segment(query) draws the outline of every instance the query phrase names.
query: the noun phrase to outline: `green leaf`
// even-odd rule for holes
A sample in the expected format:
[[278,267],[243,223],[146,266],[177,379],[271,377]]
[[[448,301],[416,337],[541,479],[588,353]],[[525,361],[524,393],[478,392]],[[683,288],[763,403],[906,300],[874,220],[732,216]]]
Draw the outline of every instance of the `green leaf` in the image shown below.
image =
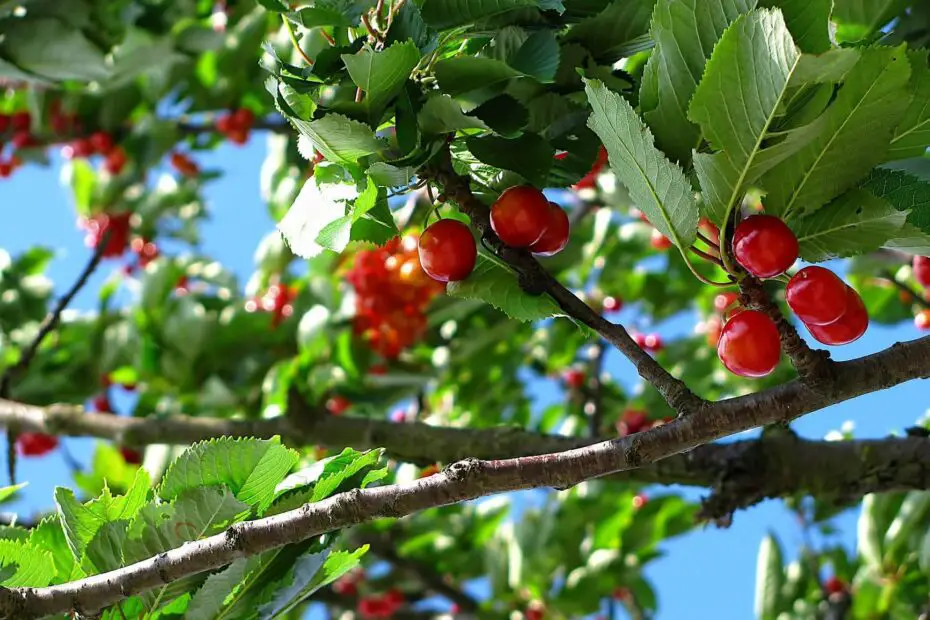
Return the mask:
[[370,179],[376,184],[383,187],[405,187],[410,185],[416,176],[416,169],[408,166],[396,166],[382,162],[376,162],[370,166],[366,172]]
[[890,148],[886,158],[889,161],[921,157],[930,145],[930,69],[927,50],[913,50],[908,52],[908,58],[911,64],[912,72],[909,88],[911,92],[911,101],[900,122],[895,129]]
[[338,114],[331,113],[320,119],[310,122],[290,117],[291,122],[300,133],[310,139],[314,148],[322,153],[329,162],[348,164],[356,164],[360,158],[377,153],[382,148],[382,144],[367,125]]
[[516,275],[509,270],[479,253],[475,269],[465,281],[448,283],[447,294],[452,297],[464,299],[476,299],[484,301],[499,309],[513,319],[528,322],[564,314],[552,298],[547,295],[534,296],[525,292],[520,288]]
[[7,539],[0,539],[0,574],[2,578],[1,584],[5,587],[47,587],[55,576],[55,565],[50,552],[24,541],[18,541]]
[[441,94],[435,94],[426,100],[418,114],[417,121],[420,128],[426,134],[437,134],[448,133],[468,129],[488,129],[484,122],[474,116],[465,114],[458,102],[447,95]]
[[770,533],[764,537],[760,546],[757,558],[754,612],[757,619],[762,620],[774,620],[779,611],[779,599],[784,580],[782,552],[778,543]]
[[587,125],[599,136],[609,155],[611,170],[629,191],[633,202],[659,231],[685,252],[696,238],[698,220],[698,206],[690,185],[681,168],[671,162],[654,146],[652,134],[627,101],[597,81],[589,80],[586,84],[586,93],[593,110]]
[[930,183],[907,173],[903,171],[880,168],[875,168],[870,174],[859,186],[859,187],[888,202],[898,210],[908,212],[906,223],[930,235]]
[[166,500],[173,500],[188,490],[206,486],[228,486],[237,499],[249,505],[260,514],[269,506],[274,496],[274,488],[286,475],[298,460],[298,454],[281,444],[278,437],[268,440],[249,438],[235,439],[225,437],[198,443],[189,448],[176,459],[168,469],[158,489],[159,496]]
[[754,8],[757,0],[682,0],[674,2],[663,0],[657,4],[653,15],[651,33],[656,46],[645,66],[640,94],[640,105],[644,118],[655,136],[657,146],[674,161],[689,162],[693,150],[699,145],[700,133],[698,127],[690,122],[686,115],[691,97],[703,74],[706,61],[711,56],[714,46],[727,27],[736,17]]
[[813,54],[821,54],[831,49],[832,45],[830,37],[830,19],[833,6],[833,0],[760,0],[759,7],[780,8],[789,31],[794,41],[803,52]]
[[277,12],[286,12],[290,10],[288,4],[282,0],[258,0],[259,4],[266,9],[270,11]]
[[842,81],[859,60],[861,55],[860,50],[855,48],[843,48],[831,50],[820,55],[803,54],[800,59],[791,77],[789,87],[798,87],[815,84],[835,83]]
[[886,24],[906,6],[905,0],[834,0],[833,19],[840,22],[838,36],[842,40],[850,41],[862,39],[874,33]]
[[284,617],[299,604],[307,599],[317,591],[333,582],[359,565],[361,557],[368,551],[368,544],[352,552],[345,551],[308,553],[300,557],[286,577],[279,582],[274,598],[259,609],[259,617],[263,620]]
[[910,73],[908,62],[902,48],[869,48],[862,51],[862,57],[849,73],[835,100],[810,129],[817,135],[796,154],[780,163],[762,177],[761,183],[767,193],[765,203],[767,212],[787,220],[814,211],[854,185],[885,157],[893,131],[909,102],[906,87]]
[[549,171],[552,166],[555,150],[547,141],[535,134],[528,133],[516,138],[510,139],[496,136],[474,137],[466,139],[466,144],[470,152],[481,162],[499,168],[516,172],[537,187],[544,187]]
[[58,515],[53,514],[43,519],[31,532],[29,542],[32,546],[49,551],[52,557],[55,575],[50,584],[59,584],[78,579],[84,576],[84,572],[77,563],[70,549]]
[[437,29],[446,29],[467,24],[516,9],[531,7],[547,8],[550,3],[538,0],[425,0],[420,7],[423,19],[430,26]]
[[105,79],[109,74],[104,55],[81,31],[53,18],[26,18],[4,32],[0,49],[0,56],[15,63],[20,69],[54,80],[74,80],[89,81]]
[[522,77],[522,73],[501,60],[478,57],[459,56],[444,59],[437,62],[434,67],[434,72],[440,88],[444,93],[455,96],[517,77]]
[[650,20],[657,0],[629,0],[609,3],[602,11],[584,19],[570,28],[563,38],[567,42],[576,42],[585,47],[598,62],[611,63],[645,49],[653,44],[649,34]]
[[[901,562],[908,550],[917,547],[920,543],[926,530],[927,521],[930,516],[930,491],[911,491],[906,496],[897,514],[885,533],[884,541],[885,557],[894,562]],[[915,533],[920,537],[914,538]]]
[[764,170],[796,151],[803,144],[792,140],[790,149],[780,148],[764,152],[763,143],[782,105],[792,73],[801,57],[791,38],[780,12],[766,9],[758,9],[737,18],[719,41],[691,101],[689,117],[700,126],[705,137],[716,152],[712,154],[702,153],[694,155],[694,165],[702,188],[707,210],[714,222],[722,225],[725,215],[741,201],[750,184],[756,180]]
[[294,202],[277,227],[293,253],[304,258],[311,258],[319,254],[326,247],[321,242],[331,242],[326,237],[319,239],[325,228],[328,234],[333,234],[333,222],[340,222],[344,225],[351,225],[351,218],[346,215],[348,206],[347,202],[357,196],[357,190],[350,185],[337,182],[320,184],[320,179],[316,176],[305,182]]
[[342,453],[326,462],[321,473],[315,482],[312,494],[307,501],[311,503],[320,501],[338,492],[348,490],[345,486],[360,474],[364,474],[376,467],[383,455],[383,449],[360,452],[350,448],[345,448]]
[[402,89],[411,72],[420,60],[420,52],[412,41],[397,43],[377,53],[368,45],[353,55],[343,54],[342,58],[352,80],[364,93],[362,104],[368,110],[370,119],[377,122],[386,106]]
[[[108,522],[127,521],[134,517],[151,496],[150,479],[146,470],[140,467],[128,492],[121,496],[113,496],[109,489],[105,487],[101,496],[82,504],[76,499],[72,490],[58,486],[55,491],[55,500],[65,536],[75,561],[85,565],[87,547],[97,534]],[[92,562],[87,561],[88,568],[94,567]]]
[[501,95],[481,104],[467,115],[477,118],[496,133],[506,137],[512,137],[518,134],[526,125],[529,119],[529,114],[526,108],[519,102],[509,95]]
[[29,485],[28,482],[23,482],[15,485],[0,487],[0,503],[4,503],[16,499],[18,491]]
[[212,620],[221,617],[220,613],[234,589],[243,581],[249,568],[248,558],[240,558],[224,569],[210,575],[203,584],[193,595],[184,616],[186,620]]
[[791,221],[791,226],[799,241],[801,258],[809,262],[820,262],[832,258],[853,256],[876,250],[888,240],[894,238],[902,228],[908,214],[898,210],[887,202],[864,190],[852,189],[812,215]]
[[559,65],[559,46],[553,32],[549,30],[540,30],[531,34],[508,60],[508,64],[525,75],[530,76],[541,82],[551,82],[554,78]]
[[382,199],[369,211],[353,223],[351,230],[351,240],[370,242],[380,246],[389,240],[399,235],[399,230],[386,201]]
[[366,8],[365,4],[354,0],[316,0],[312,6],[302,8],[294,13],[289,13],[288,17],[306,28],[310,29],[324,26],[339,27],[353,27],[359,24],[361,15]]

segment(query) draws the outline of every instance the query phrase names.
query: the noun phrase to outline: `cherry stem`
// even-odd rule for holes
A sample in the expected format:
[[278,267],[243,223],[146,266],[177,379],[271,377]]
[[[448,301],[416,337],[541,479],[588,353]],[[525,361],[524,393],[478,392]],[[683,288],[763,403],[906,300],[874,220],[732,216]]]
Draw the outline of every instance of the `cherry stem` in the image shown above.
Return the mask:
[[[733,285],[733,281],[724,282],[722,283],[711,280],[701,274],[693,265],[685,252],[680,252],[687,266],[694,276],[703,283],[718,288],[725,288]],[[712,256],[706,255],[709,259],[714,260]],[[692,247],[692,251],[701,252]]]
[[327,32],[322,28],[319,29],[320,33],[323,38],[332,46],[336,47],[336,42],[334,38]]
[[282,13],[282,21],[284,25],[293,46],[307,64],[312,66],[314,63],[312,59],[304,52],[300,45],[292,25],[285,15]]
[[707,245],[711,250],[716,250],[719,254],[719,244],[714,242],[707,237],[699,231],[697,233],[697,237]]
[[692,246],[689,248],[692,252],[708,261],[717,265],[723,267],[722,261],[718,257]]

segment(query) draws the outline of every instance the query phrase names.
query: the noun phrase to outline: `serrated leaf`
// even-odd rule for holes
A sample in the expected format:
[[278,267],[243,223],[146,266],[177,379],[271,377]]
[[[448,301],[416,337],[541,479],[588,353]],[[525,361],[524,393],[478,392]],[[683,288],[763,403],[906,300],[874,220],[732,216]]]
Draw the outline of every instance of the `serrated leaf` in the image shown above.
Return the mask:
[[600,62],[613,63],[621,58],[630,56],[651,46],[653,41],[649,36],[650,21],[657,0],[630,0],[625,2],[611,2],[600,12],[584,19],[570,28],[563,38],[567,42],[575,42],[581,44]]
[[754,612],[757,620],[774,620],[779,610],[779,599],[784,580],[783,561],[781,549],[778,543],[771,534],[765,536],[761,542],[757,558]]
[[657,229],[683,251],[687,251],[695,239],[699,217],[697,203],[690,184],[679,166],[671,162],[654,146],[652,134],[627,101],[617,94],[610,91],[599,81],[587,80],[586,92],[593,111],[588,124],[601,140],[608,153],[612,171],[628,190],[634,203]]
[[239,558],[227,567],[210,575],[203,584],[193,595],[184,616],[186,620],[213,620],[218,617],[227,599],[238,585],[242,582],[247,573],[249,566],[248,558]]
[[282,480],[298,460],[298,454],[281,444],[278,437],[267,440],[222,437],[196,444],[186,450],[169,467],[158,489],[159,496],[166,500],[173,500],[188,490],[206,486],[227,486],[237,499],[247,504],[261,514],[273,499],[275,486]]
[[60,518],[56,515],[50,515],[42,520],[30,533],[29,542],[32,546],[49,551],[52,557],[55,574],[50,584],[56,584],[63,583],[81,578],[85,574],[78,564],[69,548],[67,539],[61,525]]
[[555,150],[546,140],[535,134],[528,133],[512,139],[495,136],[473,137],[465,139],[468,149],[477,160],[494,167],[515,172],[537,187],[544,187],[553,162]]
[[83,504],[76,499],[71,489],[57,487],[55,491],[55,500],[65,536],[75,561],[80,564],[85,564],[87,547],[104,525],[110,522],[129,520],[145,505],[151,494],[150,479],[146,470],[140,467],[137,471],[134,481],[125,496],[113,496],[108,488],[104,488],[102,495]]
[[8,502],[16,498],[17,492],[29,485],[28,482],[23,482],[15,485],[0,487],[0,503]]
[[895,131],[887,157],[888,161],[899,160],[923,156],[930,143],[930,69],[927,50],[913,50],[908,52],[912,73],[909,87],[912,97],[909,105]]
[[765,203],[767,212],[787,220],[812,212],[854,185],[885,157],[894,128],[898,123],[909,101],[906,90],[910,69],[902,48],[870,48],[862,50],[860,61],[849,72],[833,103],[815,123],[817,135],[796,154],[780,163],[762,177],[761,184],[767,193]]
[[360,158],[377,153],[382,148],[382,144],[367,125],[338,114],[330,113],[320,119],[308,122],[300,119],[290,118],[291,122],[299,132],[309,138],[315,150],[323,154],[328,161],[345,164],[356,164]]
[[798,238],[801,258],[809,262],[820,262],[832,258],[853,256],[875,250],[898,234],[906,221],[907,213],[897,210],[889,203],[864,190],[852,189],[810,216],[792,221],[790,225]]
[[504,267],[479,253],[474,271],[466,280],[447,284],[447,295],[463,299],[476,299],[484,301],[497,308],[512,318],[527,322],[565,314],[549,295],[532,296],[525,292],[520,288],[516,275]]
[[545,0],[425,0],[420,8],[424,21],[430,26],[437,29],[445,29],[468,24],[519,8],[534,7],[548,8]]
[[363,92],[362,105],[368,110],[370,119],[377,122],[387,104],[403,89],[405,83],[411,72],[420,60],[420,52],[412,40],[402,43],[396,43],[385,49],[377,52],[368,45],[353,55],[343,54],[342,58],[352,80]]
[[361,558],[368,550],[368,544],[352,552],[345,551],[310,553],[301,556],[285,579],[279,582],[279,587],[273,599],[259,609],[259,618],[263,620],[285,617],[285,615],[320,589],[330,584],[359,565]]
[[691,97],[704,72],[704,67],[716,43],[730,23],[740,15],[755,7],[756,0],[662,0],[657,3],[652,19],[651,34],[656,46],[645,66],[640,93],[640,105],[644,118],[655,136],[656,145],[674,161],[688,162],[693,149],[698,146],[700,134],[698,127],[688,120],[687,111]]
[[351,240],[370,242],[380,246],[400,234],[386,200],[379,200],[373,208],[353,223],[351,230]]
[[859,187],[888,202],[898,210],[908,212],[907,223],[926,234],[930,234],[930,182],[922,180],[903,171],[880,168],[875,168],[870,174],[859,186]]
[[278,229],[292,252],[298,256],[305,258],[311,258],[321,253],[326,246],[322,245],[319,238],[323,230],[333,222],[340,221],[351,223],[351,219],[346,217],[347,201],[357,196],[357,190],[349,184],[333,183],[318,185],[318,179],[314,177],[305,182],[289,210],[277,225]]
[[434,73],[440,88],[445,93],[455,96],[517,77],[522,77],[523,74],[503,61],[489,58],[460,56],[439,60],[434,67]]
[[6,588],[19,587],[47,587],[55,576],[55,567],[51,552],[34,546],[29,542],[3,539],[0,542],[0,568],[3,578],[0,584]]
[[789,87],[799,87],[814,84],[834,83],[842,81],[859,60],[861,55],[857,48],[839,48],[817,55],[803,54],[799,60],[790,80]]
[[833,0],[760,0],[759,7],[777,8],[781,10],[788,28],[794,41],[803,52],[813,54],[821,54],[831,49],[832,45],[830,34],[830,19],[833,6]]
[[318,502],[336,493],[345,483],[363,472],[376,467],[382,457],[383,451],[379,449],[360,452],[347,447],[341,454],[326,463],[321,474],[315,483],[309,502]]
[[[707,64],[705,73],[691,100],[689,118],[699,125],[715,153],[699,153],[694,155],[694,164],[702,189],[707,211],[718,225],[736,204],[741,201],[750,184],[765,171],[761,167],[775,165],[770,154],[763,153],[763,143],[783,103],[792,74],[801,56],[793,42],[780,12],[766,9],[759,9],[738,17],[722,36]],[[778,149],[778,158],[788,157],[804,144],[799,141],[792,141],[793,149]]]

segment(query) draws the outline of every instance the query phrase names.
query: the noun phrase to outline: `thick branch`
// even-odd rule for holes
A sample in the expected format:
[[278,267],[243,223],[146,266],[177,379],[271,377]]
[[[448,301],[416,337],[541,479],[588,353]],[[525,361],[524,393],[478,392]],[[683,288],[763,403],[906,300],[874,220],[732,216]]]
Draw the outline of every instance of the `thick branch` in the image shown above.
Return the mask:
[[438,154],[435,162],[424,171],[424,176],[436,180],[443,188],[446,197],[456,203],[462,211],[468,215],[472,224],[495,254],[511,266],[519,275],[524,288],[532,292],[549,294],[567,315],[591,328],[626,356],[634,365],[638,373],[658,390],[674,410],[680,414],[694,413],[704,405],[704,401],[692,393],[683,382],[674,377],[636,343],[622,326],[610,322],[582,301],[545,270],[528,251],[511,248],[503,244],[490,227],[489,208],[472,193],[468,178],[454,172],[450,151],[446,148]]

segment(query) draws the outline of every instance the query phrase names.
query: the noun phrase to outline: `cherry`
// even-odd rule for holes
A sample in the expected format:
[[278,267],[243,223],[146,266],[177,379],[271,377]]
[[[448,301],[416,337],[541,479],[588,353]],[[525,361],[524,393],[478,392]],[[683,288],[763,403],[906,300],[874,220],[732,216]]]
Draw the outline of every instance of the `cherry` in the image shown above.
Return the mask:
[[0,178],[8,178],[13,174],[14,166],[12,162],[8,160],[2,160],[0,163]]
[[524,614],[525,620],[543,620],[545,614],[544,609],[536,607],[531,607],[526,610]]
[[191,158],[184,154],[179,152],[175,152],[171,154],[170,161],[171,165],[180,173],[184,176],[189,177],[194,177],[198,176],[200,172],[199,167]]
[[358,593],[358,589],[357,585],[353,580],[343,578],[336,581],[333,585],[333,591],[342,596],[350,596],[355,597]]
[[770,278],[782,274],[797,260],[799,249],[797,238],[784,222],[778,218],[770,215],[755,215],[747,218],[738,225],[734,233],[733,250],[736,260],[751,274],[760,278]]
[[387,374],[388,370],[387,366],[383,364],[373,364],[368,370],[368,374],[375,376],[382,376]]
[[633,409],[626,409],[623,413],[620,420],[616,424],[617,433],[621,436],[625,436],[637,433],[647,429],[650,424],[648,415],[645,411]]
[[672,242],[657,229],[653,229],[650,240],[650,247],[659,251],[664,251],[668,249],[672,246]]
[[121,455],[127,464],[136,465],[141,465],[142,461],[142,453],[139,451],[129,447],[121,446],[119,449]]
[[341,415],[347,411],[351,406],[351,402],[347,397],[336,395],[329,398],[326,403],[326,408],[332,415]]
[[712,241],[715,246],[719,247],[719,228],[707,218],[701,218],[699,224],[699,228],[710,241]]
[[92,407],[96,412],[103,413],[113,413],[113,408],[106,394],[98,394],[92,401]]
[[778,331],[772,319],[762,312],[751,310],[743,310],[730,318],[723,328],[717,346],[718,356],[726,368],[738,376],[757,378],[770,374],[777,366],[781,355]]
[[534,243],[529,248],[532,253],[542,256],[551,256],[560,252],[568,243],[570,232],[570,222],[568,216],[562,208],[555,203],[550,201],[549,217],[547,228],[541,237]]
[[808,329],[814,338],[825,345],[837,346],[852,343],[863,335],[868,328],[869,318],[867,310],[859,294],[851,287],[847,286],[847,307],[845,313],[837,320],[827,325],[807,325]]
[[915,317],[914,323],[917,328],[925,331],[930,329],[930,309],[921,310]]
[[632,600],[633,596],[629,588],[621,586],[615,589],[612,596],[615,600],[622,601]]
[[121,147],[116,147],[105,157],[104,166],[108,173],[115,176],[121,172],[127,162],[127,155]]
[[390,413],[390,418],[391,422],[398,423],[402,423],[406,422],[407,416],[406,412],[402,409],[396,409]]
[[440,282],[460,281],[466,279],[474,269],[477,256],[477,250],[474,238],[468,226],[456,220],[444,219],[436,222],[428,227],[419,238],[418,247],[419,262],[426,274],[431,278]]
[[6,132],[9,128],[11,124],[11,116],[7,114],[0,113],[0,133]]
[[145,267],[159,256],[159,252],[158,248],[154,243],[147,241],[144,238],[138,237],[132,240],[131,245],[132,250],[139,256],[139,265],[144,268]]
[[10,118],[10,124],[14,131],[21,131],[25,132],[30,130],[31,124],[31,114],[27,111],[21,111],[13,114]]
[[235,126],[244,130],[250,130],[254,123],[255,115],[250,109],[242,108],[233,112],[232,116]]
[[609,156],[604,146],[600,146],[596,160],[591,169],[586,175],[573,186],[574,190],[594,188],[596,185],[597,178],[603,168],[607,165]]
[[924,256],[914,256],[912,265],[914,276],[918,283],[925,287],[930,287],[930,257]]
[[103,258],[113,258],[122,256],[128,244],[129,238],[131,213],[125,212],[117,214],[98,214],[88,219],[81,221],[81,225],[88,233],[85,237],[85,243],[88,247],[97,248],[109,231],[110,235],[106,246],[103,251]]
[[59,441],[57,437],[42,433],[30,432],[26,432],[17,436],[16,443],[19,453],[24,456],[37,457],[43,456],[55,449],[58,445]]
[[63,155],[68,158],[77,159],[90,157],[94,153],[94,148],[89,140],[83,139],[75,140],[63,150]]
[[551,215],[549,202],[540,190],[529,186],[515,186],[504,191],[492,206],[490,217],[491,226],[502,242],[511,247],[528,247],[540,240],[548,227]]
[[847,310],[847,285],[829,269],[817,266],[807,266],[792,277],[786,287],[786,300],[790,308],[806,325],[827,325],[839,319]]
[[638,493],[632,500],[633,509],[637,510],[641,509],[648,501],[648,497],[642,493]]
[[27,131],[17,131],[13,136],[10,143],[17,149],[22,149],[30,147],[34,145],[35,141],[32,135]]
[[614,313],[618,312],[622,309],[623,305],[622,299],[612,296],[608,296],[604,298],[602,306],[605,313]]
[[88,140],[89,145],[92,151],[102,155],[108,155],[114,146],[113,138],[108,132],[98,131],[91,135]]
[[646,347],[646,335],[641,333],[633,333],[633,339],[640,348],[645,349]]
[[429,477],[437,474],[442,470],[437,464],[432,464],[422,469],[418,477],[423,478]]
[[663,341],[659,335],[654,333],[646,335],[643,339],[643,343],[642,348],[649,352],[656,352],[661,351],[664,347]]
[[838,594],[846,591],[846,585],[841,579],[834,575],[833,575],[824,582],[824,588],[828,594]]
[[577,369],[569,369],[564,372],[562,377],[566,385],[571,389],[579,389],[583,387],[586,381],[585,373]]
[[739,301],[739,294],[732,292],[724,292],[726,293],[721,293],[715,296],[714,301],[714,307],[717,312],[721,314],[726,314],[726,311]]

